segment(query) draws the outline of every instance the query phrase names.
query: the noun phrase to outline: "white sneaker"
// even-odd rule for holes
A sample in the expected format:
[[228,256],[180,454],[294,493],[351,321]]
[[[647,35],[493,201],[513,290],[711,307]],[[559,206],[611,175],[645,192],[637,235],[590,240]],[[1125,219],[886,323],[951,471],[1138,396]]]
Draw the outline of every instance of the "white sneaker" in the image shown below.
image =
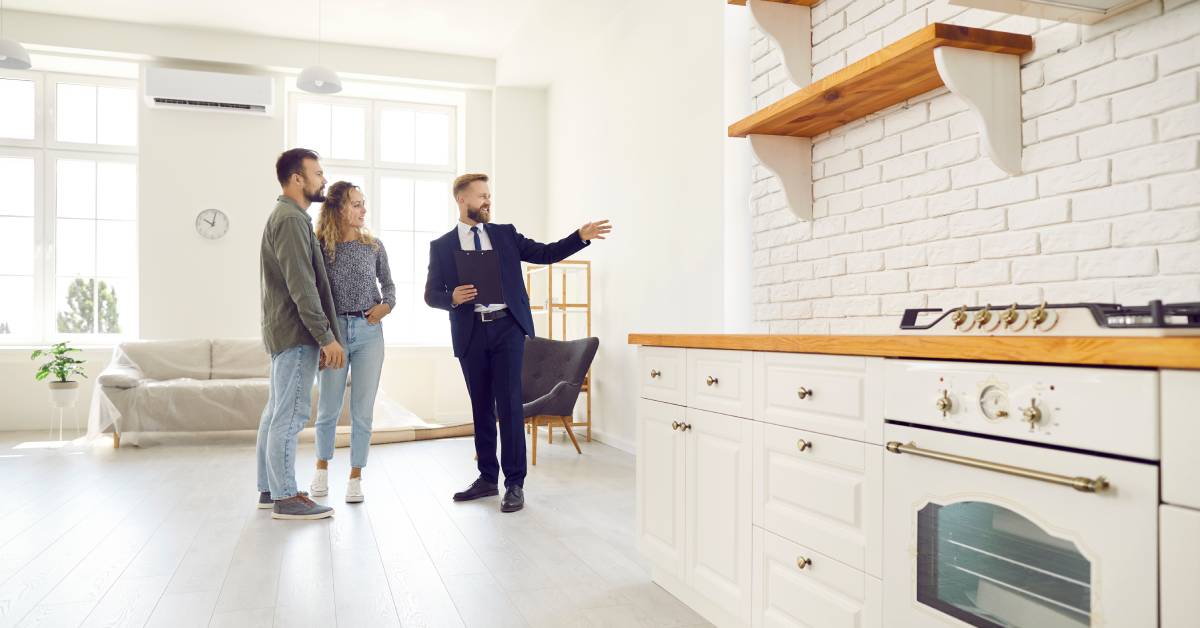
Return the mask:
[[364,496],[361,487],[361,478],[350,478],[348,481],[345,497],[345,501],[348,503],[360,503],[364,501]]
[[323,497],[328,495],[328,469],[316,469],[312,481],[310,488],[311,495],[315,497]]

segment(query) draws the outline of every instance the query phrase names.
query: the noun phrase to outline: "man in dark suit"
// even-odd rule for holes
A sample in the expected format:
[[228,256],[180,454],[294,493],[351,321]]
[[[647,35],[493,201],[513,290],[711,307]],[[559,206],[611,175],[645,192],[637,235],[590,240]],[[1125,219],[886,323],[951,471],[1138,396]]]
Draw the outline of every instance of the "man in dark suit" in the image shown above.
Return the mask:
[[[425,300],[429,306],[449,311],[454,355],[460,359],[472,405],[477,463],[480,475],[470,487],[454,495],[455,502],[497,495],[499,469],[504,471],[506,492],[500,510],[512,513],[524,507],[523,484],[527,469],[522,406],[521,375],[525,337],[535,333],[520,262],[546,264],[557,263],[589,245],[592,239],[602,239],[612,230],[607,220],[587,224],[558,242],[543,244],[524,237],[512,225],[490,224],[491,198],[487,174],[465,174],[456,179],[452,190],[460,212],[460,221],[452,231],[431,242]],[[477,291],[473,285],[460,285],[453,252],[461,250],[497,250],[504,303],[474,303]],[[496,459],[496,419],[499,423],[501,461]]]

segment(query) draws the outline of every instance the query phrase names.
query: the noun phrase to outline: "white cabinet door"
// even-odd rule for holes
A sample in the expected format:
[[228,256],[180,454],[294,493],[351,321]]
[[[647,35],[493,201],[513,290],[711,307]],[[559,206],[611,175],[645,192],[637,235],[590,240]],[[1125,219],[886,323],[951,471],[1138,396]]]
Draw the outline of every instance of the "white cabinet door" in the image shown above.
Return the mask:
[[756,420],[857,440],[879,443],[882,436],[882,359],[845,356],[768,353],[755,353],[754,378],[754,416]]
[[[754,534],[754,603],[753,628],[878,628],[882,626],[882,586],[881,581],[802,545],[797,544],[755,527]],[[894,623],[897,628],[918,625]]]
[[752,377],[754,353],[745,351],[719,350],[700,350],[688,349],[687,354],[687,403],[688,407],[740,417],[751,418],[753,413]]
[[752,421],[688,408],[686,412],[686,510],[685,525],[687,541],[686,562],[686,580],[694,590],[746,625],[750,620],[752,585],[751,493],[752,473]]
[[754,523],[769,531],[817,550],[851,566],[878,577],[882,577],[882,485],[883,448],[877,445],[756,422],[755,435]]
[[1161,372],[1162,431],[1162,498],[1164,502],[1200,509],[1200,458],[1195,452],[1200,449],[1200,371],[1165,370]]
[[685,405],[685,387],[686,383],[685,370],[685,349],[643,346],[638,349],[639,365],[639,380],[641,384],[641,397],[679,405]]
[[684,550],[684,514],[685,482],[684,477],[685,435],[679,425],[685,421],[684,408],[641,398],[638,405],[636,473],[636,531],[639,550],[649,560],[665,572],[677,577],[682,577]]
[[1195,626],[1200,619],[1200,532],[1200,511],[1164,505],[1160,507],[1160,566],[1161,624],[1162,628],[1181,628]]

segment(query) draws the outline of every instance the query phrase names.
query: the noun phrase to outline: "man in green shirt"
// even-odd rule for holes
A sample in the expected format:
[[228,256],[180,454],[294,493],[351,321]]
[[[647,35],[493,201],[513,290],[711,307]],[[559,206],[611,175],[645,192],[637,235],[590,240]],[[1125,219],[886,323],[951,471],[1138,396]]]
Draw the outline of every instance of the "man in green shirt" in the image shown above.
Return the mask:
[[307,210],[312,202],[324,202],[325,181],[317,153],[299,147],[282,153],[276,162],[276,172],[282,191],[264,229],[260,251],[262,338],[272,358],[270,393],[260,424],[257,445],[259,508],[273,508],[273,519],[318,519],[331,516],[334,509],[317,504],[296,489],[295,458],[298,434],[311,415],[311,390],[318,367],[343,368],[345,361],[330,284]]

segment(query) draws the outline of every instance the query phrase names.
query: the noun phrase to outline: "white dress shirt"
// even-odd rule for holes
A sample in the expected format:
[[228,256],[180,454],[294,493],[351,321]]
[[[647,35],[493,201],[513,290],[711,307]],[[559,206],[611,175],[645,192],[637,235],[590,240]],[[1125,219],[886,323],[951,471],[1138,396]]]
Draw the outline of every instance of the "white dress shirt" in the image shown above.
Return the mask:
[[[471,230],[471,226],[459,221],[457,227],[461,249],[469,251],[475,250],[474,235]],[[487,231],[482,224],[477,224],[481,248],[480,250],[493,250]],[[487,305],[479,304],[475,304],[474,309],[475,312],[493,312],[498,310],[507,308],[506,304],[491,304]]]

